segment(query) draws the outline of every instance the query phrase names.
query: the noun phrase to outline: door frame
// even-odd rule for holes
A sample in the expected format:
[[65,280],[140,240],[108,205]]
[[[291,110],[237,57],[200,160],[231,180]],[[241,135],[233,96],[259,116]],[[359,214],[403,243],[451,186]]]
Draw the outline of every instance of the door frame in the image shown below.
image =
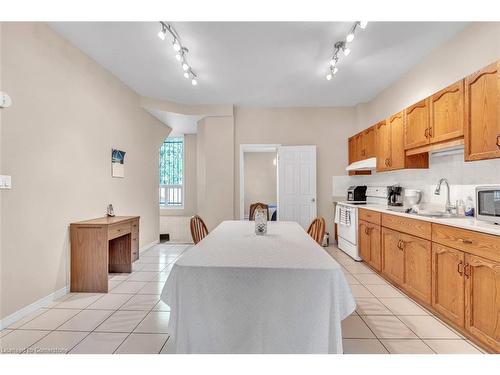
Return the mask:
[[[278,156],[278,149],[282,144],[240,144],[239,161],[239,184],[240,190],[239,194],[240,208],[240,220],[244,220],[244,181],[244,152],[276,152],[276,159]],[[278,168],[276,168],[277,178],[277,185],[276,183],[277,195],[278,193]],[[278,199],[276,203],[278,214],[279,212],[279,206]]]

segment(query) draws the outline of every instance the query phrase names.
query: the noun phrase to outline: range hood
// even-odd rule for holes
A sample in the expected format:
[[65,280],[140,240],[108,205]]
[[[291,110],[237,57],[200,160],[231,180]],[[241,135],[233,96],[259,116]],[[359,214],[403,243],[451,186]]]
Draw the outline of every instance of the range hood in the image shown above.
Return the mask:
[[372,158],[371,158],[355,162],[349,165],[346,169],[346,171],[359,171],[372,170],[376,169],[376,158],[374,157]]

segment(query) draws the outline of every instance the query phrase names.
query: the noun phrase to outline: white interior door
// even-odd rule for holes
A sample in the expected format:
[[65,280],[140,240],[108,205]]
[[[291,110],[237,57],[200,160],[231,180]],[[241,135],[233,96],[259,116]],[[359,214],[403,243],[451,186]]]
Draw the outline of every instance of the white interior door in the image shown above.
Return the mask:
[[310,223],[317,215],[316,190],[316,146],[280,146],[278,149],[278,220],[285,221],[293,221],[297,222],[306,229]]

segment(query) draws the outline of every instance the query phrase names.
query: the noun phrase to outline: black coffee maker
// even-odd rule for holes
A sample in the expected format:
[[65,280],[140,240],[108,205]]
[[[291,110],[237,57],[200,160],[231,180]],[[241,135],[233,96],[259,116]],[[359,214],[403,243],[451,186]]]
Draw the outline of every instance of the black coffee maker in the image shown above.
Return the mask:
[[392,185],[394,186],[388,186],[387,188],[388,196],[387,194],[388,204],[390,206],[403,206],[403,189],[402,187],[397,185]]

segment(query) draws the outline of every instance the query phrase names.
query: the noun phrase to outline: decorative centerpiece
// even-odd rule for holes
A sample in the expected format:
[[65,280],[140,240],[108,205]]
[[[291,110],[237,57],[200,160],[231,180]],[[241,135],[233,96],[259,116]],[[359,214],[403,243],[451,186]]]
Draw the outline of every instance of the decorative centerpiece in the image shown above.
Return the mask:
[[261,209],[257,209],[255,213],[255,233],[258,235],[265,235],[267,232],[267,216],[265,211]]

